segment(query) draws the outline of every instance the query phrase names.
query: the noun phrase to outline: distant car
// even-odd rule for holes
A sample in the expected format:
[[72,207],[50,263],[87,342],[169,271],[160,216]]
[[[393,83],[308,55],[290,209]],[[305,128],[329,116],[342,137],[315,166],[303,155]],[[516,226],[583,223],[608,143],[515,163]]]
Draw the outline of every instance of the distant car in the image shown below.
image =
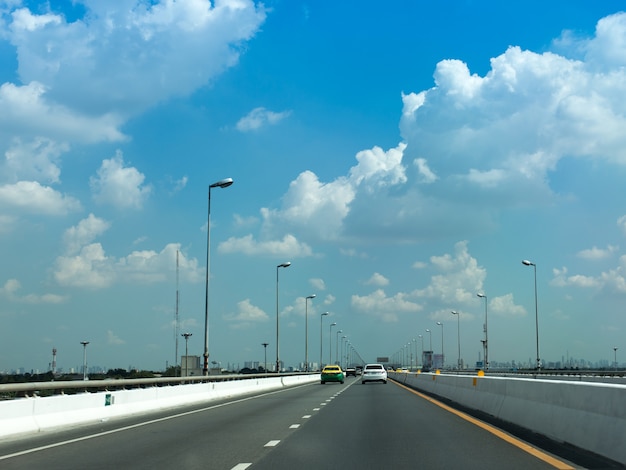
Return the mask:
[[356,372],[356,368],[354,367],[347,367],[345,371],[346,378],[348,376],[352,376],[356,377],[357,373]]
[[363,366],[356,366],[356,373],[357,375],[361,375],[363,370]]
[[342,385],[344,382],[344,374],[340,366],[336,365],[328,365],[323,368],[321,375],[321,384],[325,384],[327,382],[340,382]]
[[385,384],[387,383],[387,372],[382,364],[368,364],[364,366],[361,382],[363,385],[367,382],[375,382],[379,381]]

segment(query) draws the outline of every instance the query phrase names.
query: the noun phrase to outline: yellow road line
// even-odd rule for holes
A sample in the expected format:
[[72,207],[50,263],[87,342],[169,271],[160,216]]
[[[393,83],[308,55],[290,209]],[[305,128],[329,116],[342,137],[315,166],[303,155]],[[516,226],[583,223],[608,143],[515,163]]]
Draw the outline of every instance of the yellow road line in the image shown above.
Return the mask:
[[392,381],[397,385],[447,411],[452,413],[469,422],[487,431],[514,446],[528,453],[560,470],[575,470],[575,468],[558,459],[553,457],[538,449],[506,433],[499,429],[473,417],[465,413],[455,409],[431,397],[417,391],[398,382]]

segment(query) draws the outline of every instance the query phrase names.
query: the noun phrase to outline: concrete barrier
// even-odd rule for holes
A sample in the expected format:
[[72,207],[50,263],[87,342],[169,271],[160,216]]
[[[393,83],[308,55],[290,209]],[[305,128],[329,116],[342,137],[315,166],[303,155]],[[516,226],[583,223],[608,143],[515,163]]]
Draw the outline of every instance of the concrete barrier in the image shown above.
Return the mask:
[[191,404],[206,402],[253,393],[259,393],[319,381],[319,375],[296,375],[285,377],[265,377],[246,380],[201,383],[111,391],[103,391],[45,397],[30,397],[0,402],[0,438],[21,434],[31,433],[78,424],[84,424],[107,420],[112,418],[168,409]]
[[389,373],[390,377],[413,388],[446,398],[469,408],[481,411],[507,422],[515,424],[558,441],[570,444],[606,457],[626,465],[626,446],[623,441],[626,434],[626,385],[586,382],[568,382],[560,380],[548,380],[533,378],[517,378],[463,375]]

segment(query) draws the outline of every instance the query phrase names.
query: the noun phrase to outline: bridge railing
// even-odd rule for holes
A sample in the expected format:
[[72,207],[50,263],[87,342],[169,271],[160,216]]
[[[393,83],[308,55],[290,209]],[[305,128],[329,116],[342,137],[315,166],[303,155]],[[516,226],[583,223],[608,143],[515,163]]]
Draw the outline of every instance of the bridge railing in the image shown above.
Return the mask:
[[121,379],[84,380],[12,383],[0,384],[0,399],[4,400],[34,396],[45,396],[105,391],[126,390],[140,388],[176,386],[176,385],[234,381],[275,377],[286,377],[298,375],[306,375],[305,372],[292,373],[234,374],[211,375],[205,376],[165,377]]

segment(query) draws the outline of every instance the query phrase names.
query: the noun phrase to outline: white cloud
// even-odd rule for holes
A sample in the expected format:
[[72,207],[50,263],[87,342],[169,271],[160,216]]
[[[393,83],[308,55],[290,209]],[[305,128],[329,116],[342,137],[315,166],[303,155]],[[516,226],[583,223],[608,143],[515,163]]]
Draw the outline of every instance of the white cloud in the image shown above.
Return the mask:
[[30,141],[41,137],[55,141],[67,141],[87,143],[93,143],[103,141],[122,141],[127,139],[117,128],[123,123],[122,118],[111,112],[104,112],[98,117],[84,111],[78,111],[64,104],[59,104],[50,97],[51,91],[37,81],[33,81],[21,87],[7,82],[0,86],[0,107],[3,111],[0,115],[0,136],[7,138],[14,136]]
[[280,240],[256,241],[251,234],[240,238],[232,237],[218,245],[218,251],[222,253],[241,253],[251,255],[277,255],[289,257],[307,257],[313,255],[312,249],[305,243],[299,242],[292,234],[287,234]]
[[578,257],[588,260],[599,260],[608,258],[614,253],[618,250],[618,247],[609,245],[604,249],[598,248],[594,246],[590,249],[586,249],[579,252],[577,254]]
[[207,0],[144,2],[134,1],[113,3],[88,0],[84,2],[85,16],[68,23],[65,17],[47,12],[36,14],[24,8],[16,9],[8,28],[11,43],[17,47],[20,79],[26,83],[37,81],[50,90],[54,99],[76,109],[90,109],[102,114],[114,110],[126,116],[137,113],[173,96],[186,95],[206,84],[216,75],[237,63],[240,52],[239,44],[253,37],[266,17],[262,4],[258,6],[251,0],[223,1],[213,3]]
[[626,215],[622,215],[624,216],[619,217],[617,221],[617,224],[620,228],[623,234],[626,235]]
[[246,299],[237,303],[237,311],[223,316],[224,320],[232,323],[234,328],[242,328],[251,327],[260,322],[265,322],[269,320],[269,315],[265,313],[262,309],[252,304],[249,299]]
[[431,256],[430,261],[432,266],[441,273],[431,277],[430,285],[415,293],[421,297],[436,299],[450,305],[456,306],[473,302],[477,292],[481,292],[486,274],[486,270],[478,265],[477,261],[469,254],[467,241],[462,241],[455,244],[455,255],[446,254],[441,256]]
[[114,158],[103,161],[101,166],[97,173],[97,177],[90,177],[90,184],[96,201],[101,204],[109,204],[119,208],[141,209],[145,201],[149,196],[152,189],[150,185],[143,185],[145,176],[133,167],[125,167],[121,152],[119,150]]
[[[378,147],[358,152],[356,156],[358,163],[350,169],[348,176],[341,176],[330,182],[323,184],[312,171],[302,172],[296,179],[290,183],[289,188],[282,201],[282,207],[278,209],[262,208],[261,213],[263,220],[263,230],[268,233],[286,229],[300,232],[314,239],[334,240],[345,235],[343,228],[347,218],[353,209],[351,206],[360,191],[367,197],[384,199],[383,192],[387,189],[403,184],[407,179],[402,161],[405,144],[401,143],[395,148],[385,151]],[[370,206],[363,213],[366,219],[371,219],[370,210],[375,206]],[[387,212],[393,215],[393,210]]]
[[118,258],[107,255],[101,243],[91,243],[109,228],[108,223],[91,215],[82,221],[78,225],[67,230],[64,237],[68,252],[64,255],[56,258],[54,270],[54,279],[61,285],[97,289],[106,288],[117,283],[148,284],[164,282],[172,278],[176,268],[177,251],[179,274],[181,278],[189,282],[200,282],[204,277],[204,271],[198,268],[197,259],[189,259],[180,249],[180,244],[168,244],[159,252],[149,250],[133,251],[129,255]]
[[43,186],[37,182],[31,181],[21,181],[17,183],[0,186],[0,206],[5,210],[29,212],[35,214],[56,215],[64,215],[81,209],[80,203],[72,197],[64,195],[49,187]]
[[407,294],[401,293],[397,293],[392,297],[388,297],[382,289],[378,289],[367,296],[352,295],[351,300],[351,306],[356,310],[376,317],[385,322],[397,322],[401,313],[419,312],[423,307],[409,300]]
[[110,345],[119,345],[124,344],[127,342],[123,340],[112,331],[108,329],[107,334],[107,343]]
[[525,316],[527,313],[524,307],[515,304],[513,296],[511,293],[501,296],[494,297],[489,300],[489,313],[491,313],[502,316]]
[[67,252],[71,254],[78,252],[82,247],[89,244],[103,233],[110,228],[110,223],[91,214],[87,218],[80,221],[77,225],[66,230],[63,237]]
[[69,147],[64,144],[59,144],[49,139],[41,138],[36,138],[28,142],[23,142],[18,138],[13,141],[10,147],[5,153],[6,162],[3,173],[7,179],[14,180],[25,179],[42,180],[51,183],[60,183],[60,169],[58,165],[59,158],[63,152],[67,151]]
[[13,302],[32,304],[58,304],[66,301],[67,297],[62,295],[46,293],[47,294],[27,294],[22,296],[16,295],[21,288],[21,283],[15,279],[9,279],[0,289],[0,295]]
[[309,282],[312,287],[317,290],[322,291],[326,290],[326,286],[324,280],[320,278],[313,278],[309,279]]
[[246,132],[257,130],[263,127],[276,124],[288,117],[291,113],[290,111],[278,112],[273,112],[263,107],[259,107],[254,109],[249,113],[238,121],[236,125],[237,131]]
[[389,280],[385,277],[379,273],[375,272],[365,283],[367,285],[373,285],[382,287],[387,285],[389,284]]

